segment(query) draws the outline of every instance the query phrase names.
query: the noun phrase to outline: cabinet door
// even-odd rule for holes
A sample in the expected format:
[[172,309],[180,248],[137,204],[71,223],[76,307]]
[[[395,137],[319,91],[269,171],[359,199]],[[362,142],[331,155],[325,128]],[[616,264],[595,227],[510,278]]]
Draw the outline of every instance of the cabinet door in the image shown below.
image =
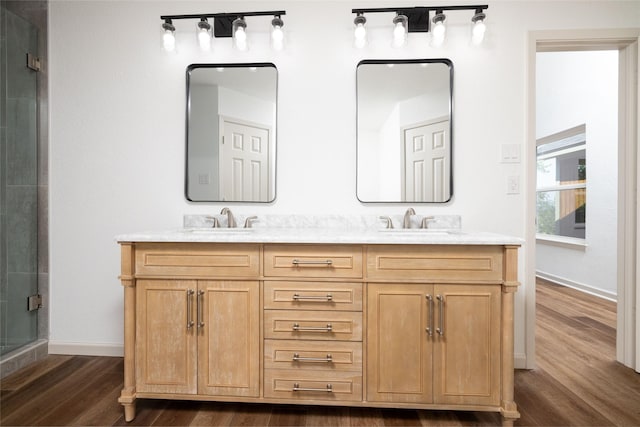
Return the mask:
[[386,284],[368,284],[367,367],[367,400],[374,401],[432,403],[432,355],[433,337],[429,337],[427,327],[431,326],[431,320],[428,296],[434,294],[432,285]]
[[259,282],[255,281],[199,281],[198,300],[199,311],[197,315],[198,331],[198,393],[209,395],[236,396],[259,396],[260,333],[259,328]]
[[195,328],[187,323],[194,318],[196,281],[162,280],[138,280],[136,286],[137,309],[136,336],[136,387],[138,392],[194,394],[197,388],[197,358]]
[[500,351],[500,327],[501,295],[500,285],[453,285],[436,285],[434,291],[436,298],[436,327],[442,329],[443,335],[436,333],[436,344],[434,354],[434,383],[435,403],[456,404],[499,405],[501,356]]

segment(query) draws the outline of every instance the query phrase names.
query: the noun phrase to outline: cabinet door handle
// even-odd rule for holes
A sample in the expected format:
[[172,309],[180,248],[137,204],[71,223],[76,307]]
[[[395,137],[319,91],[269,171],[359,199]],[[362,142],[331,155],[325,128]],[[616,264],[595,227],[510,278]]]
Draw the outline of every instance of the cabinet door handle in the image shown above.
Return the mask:
[[295,301],[306,300],[313,301],[328,302],[332,301],[332,294],[326,294],[326,296],[310,296],[300,295],[296,293],[291,298]]
[[429,337],[433,337],[433,325],[434,319],[433,314],[434,304],[432,296],[428,293],[426,296],[428,308],[428,324],[426,328],[426,332],[427,332]]
[[292,327],[293,332],[294,331],[300,331],[321,332],[331,332],[332,330],[332,324],[330,323],[327,324],[326,327],[300,327],[298,323],[294,323]]
[[298,353],[294,353],[292,360],[292,361],[301,362],[322,362],[331,363],[332,361],[332,355],[327,353],[326,358],[301,357],[300,357]]
[[331,259],[323,260],[305,260],[293,259],[292,261],[292,265],[296,266],[301,265],[317,265],[330,266],[332,265],[332,261]]
[[204,327],[205,324],[203,320],[203,300],[205,292],[206,291],[200,290],[199,290],[197,294],[197,327],[200,328]]
[[295,392],[301,391],[320,392],[326,392],[333,393],[332,385],[327,383],[326,388],[303,388],[299,386],[299,383],[294,383],[292,391]]
[[440,295],[437,295],[436,298],[438,300],[439,308],[439,326],[440,327],[436,328],[436,332],[442,337],[444,336],[444,296]]
[[191,329],[194,325],[194,322],[192,318],[192,312],[193,298],[194,290],[192,289],[187,289],[186,294],[187,317],[186,326],[187,330]]

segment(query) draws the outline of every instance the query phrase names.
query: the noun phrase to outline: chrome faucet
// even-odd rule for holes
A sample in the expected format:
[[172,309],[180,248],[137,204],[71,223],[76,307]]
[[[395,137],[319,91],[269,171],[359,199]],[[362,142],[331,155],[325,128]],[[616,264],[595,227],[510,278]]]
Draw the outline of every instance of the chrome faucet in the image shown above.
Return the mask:
[[230,228],[236,228],[237,224],[235,219],[231,211],[228,207],[226,207],[221,210],[220,214],[225,215],[227,215],[227,227]]
[[412,208],[408,208],[406,212],[405,213],[403,223],[403,228],[411,228],[411,222],[410,220],[411,216],[416,214],[415,210]]

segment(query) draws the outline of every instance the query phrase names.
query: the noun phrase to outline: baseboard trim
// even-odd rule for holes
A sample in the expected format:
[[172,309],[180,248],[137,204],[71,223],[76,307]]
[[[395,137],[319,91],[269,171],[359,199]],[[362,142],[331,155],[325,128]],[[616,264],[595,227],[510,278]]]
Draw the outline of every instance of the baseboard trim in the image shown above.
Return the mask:
[[527,359],[526,354],[522,353],[517,353],[515,354],[514,355],[514,368],[517,369],[529,369],[527,365]]
[[121,357],[124,355],[124,350],[123,345],[119,344],[93,343],[84,343],[68,342],[50,341],[49,343],[48,350],[49,354],[70,355],[100,356]]
[[617,294],[613,292],[600,289],[593,287],[551,274],[536,270],[536,276],[553,283],[571,288],[596,296],[610,301],[617,302]]

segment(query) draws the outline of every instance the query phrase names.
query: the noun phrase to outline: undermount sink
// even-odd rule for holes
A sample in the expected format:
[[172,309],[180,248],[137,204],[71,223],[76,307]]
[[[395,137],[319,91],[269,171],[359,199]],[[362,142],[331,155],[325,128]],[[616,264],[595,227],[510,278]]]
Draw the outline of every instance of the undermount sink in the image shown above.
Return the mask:
[[377,231],[390,234],[415,235],[447,235],[462,234],[462,232],[458,230],[440,229],[414,229],[409,228],[405,229],[383,229]]
[[251,233],[256,229],[250,228],[231,228],[219,227],[213,228],[185,228],[184,231],[189,233],[204,234],[224,234],[231,233],[229,234],[244,233]]

